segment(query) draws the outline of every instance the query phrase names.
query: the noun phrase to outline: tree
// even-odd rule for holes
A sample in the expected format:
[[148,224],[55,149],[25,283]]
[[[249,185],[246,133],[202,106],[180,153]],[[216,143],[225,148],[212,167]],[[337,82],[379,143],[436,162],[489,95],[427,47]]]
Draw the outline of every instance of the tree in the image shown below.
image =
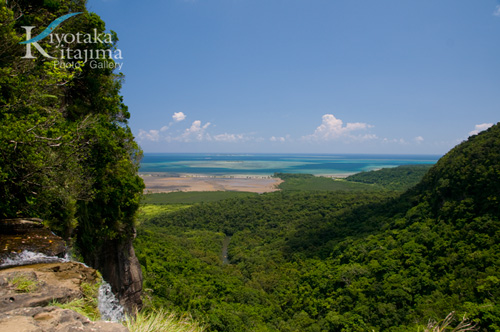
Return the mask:
[[[107,239],[127,239],[132,236],[134,217],[144,185],[137,172],[142,153],[135,141],[127,122],[130,115],[119,93],[123,78],[121,74],[115,74],[109,65],[114,59],[105,57],[94,60],[107,65],[102,68],[90,68],[89,62],[73,58],[65,60],[66,66],[55,65],[55,61],[39,54],[33,59],[25,59],[26,46],[18,43],[25,40],[23,26],[36,26],[38,30],[33,30],[33,34],[38,33],[55,19],[70,12],[83,12],[58,27],[56,32],[62,35],[66,34],[105,33],[105,24],[97,15],[86,11],[84,0],[36,1],[17,0],[0,3],[0,171],[0,214],[3,218],[16,217],[40,217],[48,221],[52,228],[66,237],[75,236],[85,258],[89,259]],[[75,40],[69,42],[66,47],[83,52],[115,50],[118,39],[112,31],[103,41],[88,43],[79,43]],[[54,55],[57,50],[55,45],[46,38],[38,43],[47,53]]]

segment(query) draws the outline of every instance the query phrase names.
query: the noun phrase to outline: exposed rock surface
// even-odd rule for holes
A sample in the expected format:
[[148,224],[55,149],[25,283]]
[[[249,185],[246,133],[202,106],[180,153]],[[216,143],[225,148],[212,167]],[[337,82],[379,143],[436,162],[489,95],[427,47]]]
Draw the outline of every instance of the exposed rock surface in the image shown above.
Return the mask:
[[[63,263],[41,264],[16,267],[0,270],[0,312],[4,312],[19,308],[26,307],[45,306],[54,300],[61,303],[65,303],[82,296],[80,286],[82,282],[92,283],[96,282],[98,277],[96,271],[81,264],[72,262]],[[18,278],[22,278],[24,281],[29,280],[32,287],[29,291],[19,291],[17,286],[12,282]]]
[[129,314],[133,315],[142,308],[142,301],[141,297],[142,287],[142,273],[140,264],[137,258],[132,243],[132,239],[124,242],[117,242],[111,241],[101,250],[100,255],[96,256],[94,261],[91,265],[98,269],[102,273],[103,277],[111,286],[113,291],[119,299],[121,304]]
[[129,330],[120,324],[100,321],[98,322],[93,322],[81,315],[71,310],[63,309],[56,307],[35,307],[33,308],[21,308],[0,314],[0,332],[50,332],[54,331],[59,332],[126,332]]
[[[129,331],[119,323],[97,322],[92,322],[85,317],[73,311],[47,306],[53,301],[64,303],[83,296],[80,286],[83,282],[92,283],[97,281],[98,277],[96,270],[74,262],[61,263],[42,264],[14,267],[0,270],[0,331],[32,332],[59,331],[63,332],[78,331],[90,332],[91,331],[120,332]],[[20,284],[15,280],[23,280],[26,288],[20,290]]]
[[0,263],[12,253],[19,253],[25,250],[41,253],[50,256],[54,256],[63,257],[67,251],[66,243],[62,238],[53,234],[48,228],[44,227],[40,219],[32,218],[18,218],[16,219],[5,219],[0,221]]

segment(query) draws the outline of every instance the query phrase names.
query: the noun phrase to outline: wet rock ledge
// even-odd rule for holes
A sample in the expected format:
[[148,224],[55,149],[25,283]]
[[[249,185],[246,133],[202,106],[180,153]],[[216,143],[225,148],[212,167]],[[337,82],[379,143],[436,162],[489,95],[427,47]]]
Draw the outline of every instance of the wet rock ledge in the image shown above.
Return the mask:
[[14,253],[19,253],[23,251],[29,251],[41,253],[48,256],[64,257],[67,251],[67,247],[65,241],[51,232],[48,228],[44,227],[41,220],[36,218],[20,218],[16,219],[5,219],[0,221],[0,265],[3,259]]
[[[93,322],[81,315],[73,311],[50,306],[53,301],[64,303],[83,297],[81,286],[83,282],[94,283],[99,279],[96,271],[79,263],[67,262],[63,263],[38,264],[26,266],[13,267],[0,270],[0,332],[15,331],[22,332],[41,331],[81,331],[88,332],[95,331],[122,332],[129,331],[119,323],[99,322]],[[25,286],[20,288],[19,280],[23,280]]]

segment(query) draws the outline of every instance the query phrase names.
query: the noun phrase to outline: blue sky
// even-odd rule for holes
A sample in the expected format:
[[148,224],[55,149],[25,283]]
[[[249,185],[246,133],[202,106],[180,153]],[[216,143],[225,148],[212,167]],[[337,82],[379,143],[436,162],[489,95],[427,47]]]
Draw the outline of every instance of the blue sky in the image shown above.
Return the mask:
[[108,29],[116,31],[119,37],[118,47],[124,56],[122,71],[126,77],[122,93],[132,115],[130,126],[144,152],[364,153],[443,154],[475,131],[483,130],[500,119],[500,1],[490,0],[218,0],[151,0],[145,1],[89,0],[88,8],[102,17]]

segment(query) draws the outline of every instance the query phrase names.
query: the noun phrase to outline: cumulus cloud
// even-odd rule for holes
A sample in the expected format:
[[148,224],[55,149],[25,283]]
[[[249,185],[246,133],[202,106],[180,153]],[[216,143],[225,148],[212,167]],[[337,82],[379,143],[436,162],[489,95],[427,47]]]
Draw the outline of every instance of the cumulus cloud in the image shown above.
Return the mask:
[[414,141],[418,144],[422,143],[424,140],[425,139],[421,136],[418,136],[414,138]]
[[160,135],[158,130],[151,130],[147,131],[140,129],[139,132],[138,136],[139,140],[143,140],[158,141],[160,140]]
[[185,119],[186,117],[186,115],[182,112],[175,112],[172,117],[175,122],[179,122]]
[[394,143],[403,144],[407,144],[406,140],[402,138],[396,139],[398,138],[391,139],[387,138],[383,138],[382,141],[384,143]]
[[475,125],[475,127],[473,131],[469,132],[469,136],[475,135],[482,131],[487,129],[492,126],[493,126],[493,123],[482,123],[484,124],[479,124]]
[[251,138],[244,134],[235,134],[223,133],[225,134],[221,134],[215,135],[213,137],[214,141],[221,142],[242,142],[250,140]]
[[286,138],[284,137],[280,137],[272,136],[270,139],[270,141],[275,142],[285,142],[286,140]]
[[497,5],[493,13],[494,16],[496,16],[500,17],[500,5]]
[[160,131],[161,132],[166,132],[174,123],[183,121],[186,117],[186,115],[182,112],[175,112],[172,116],[172,117],[174,121],[169,123],[161,128]]
[[390,144],[396,144],[405,145],[410,144],[413,142],[417,144],[421,144],[424,140],[425,139],[421,136],[416,136],[418,137],[415,137],[411,140],[406,140],[403,138],[385,138],[381,139],[382,144],[383,143]]
[[142,141],[145,140],[156,142],[164,141],[169,142],[199,142],[204,141],[233,143],[236,142],[259,141],[263,139],[259,138],[255,138],[252,134],[240,134],[230,133],[212,134],[207,131],[211,125],[210,121],[204,124],[199,120],[194,120],[191,125],[182,132],[172,133],[167,132],[172,123],[166,126],[164,126],[159,130],[146,130],[140,129],[138,135],[138,139]]
[[356,141],[376,140],[378,139],[378,136],[375,134],[363,134],[365,135],[350,136],[350,138]]
[[354,131],[365,130],[374,126],[364,123],[359,122],[353,123],[348,123],[344,125],[343,121],[341,119],[337,119],[334,115],[330,114],[326,114],[322,116],[322,122],[320,126],[318,126],[313,134],[303,137],[303,139],[310,140],[323,140],[325,141],[338,139],[343,138],[359,139],[363,140],[368,139],[373,139],[377,137],[374,135],[352,135],[351,133]]
[[189,142],[194,140],[196,141],[211,140],[210,134],[206,133],[206,129],[210,126],[211,122],[208,122],[202,126],[201,121],[197,120],[193,122],[191,126],[184,131],[183,134],[175,138],[175,140],[186,142]]

